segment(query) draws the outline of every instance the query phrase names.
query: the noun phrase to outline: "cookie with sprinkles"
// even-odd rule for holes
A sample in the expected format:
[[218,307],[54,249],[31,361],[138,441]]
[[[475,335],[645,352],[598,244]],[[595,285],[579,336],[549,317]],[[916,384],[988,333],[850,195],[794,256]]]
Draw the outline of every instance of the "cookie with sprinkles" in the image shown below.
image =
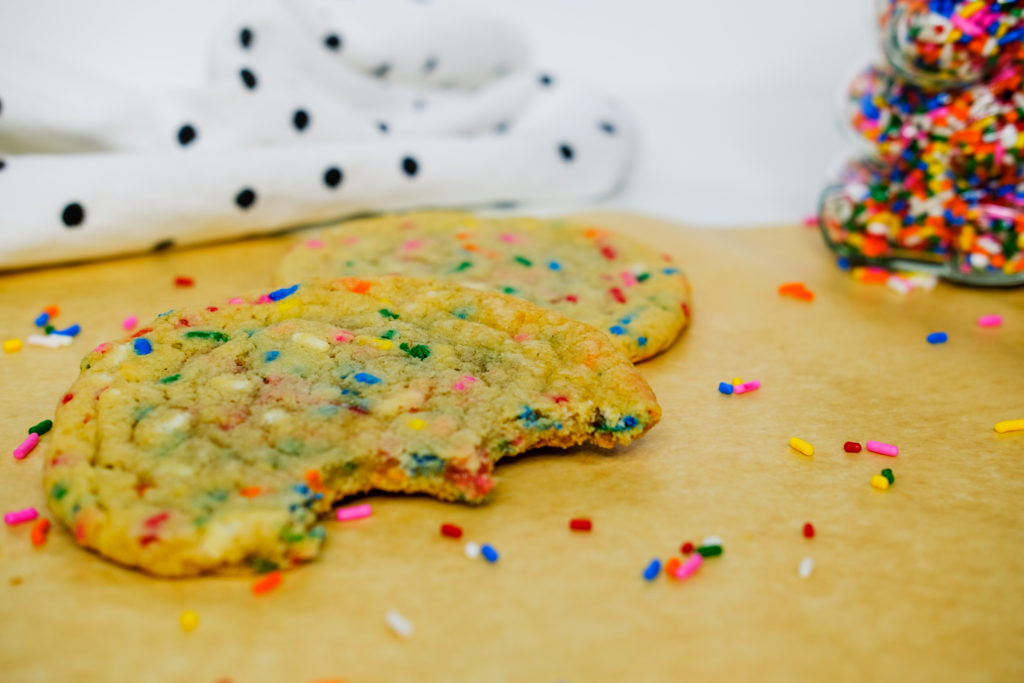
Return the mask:
[[343,498],[372,490],[428,494],[447,501],[483,502],[495,485],[494,466],[499,459],[542,446],[568,447],[582,442],[608,448],[637,439],[658,422],[661,411],[649,386],[606,334],[521,299],[444,282],[401,277],[320,281],[167,313],[127,337],[100,345],[83,359],[81,374],[58,406],[44,472],[44,491],[55,518],[70,527],[78,543],[122,564],[169,576],[281,568],[315,558],[327,533],[317,520]]
[[527,218],[485,218],[462,212],[418,212],[347,221],[320,233],[304,237],[285,256],[275,276],[278,283],[296,282],[315,277],[362,276],[396,274],[447,279],[473,287],[514,295],[605,331],[634,362],[646,359],[671,346],[689,322],[689,282],[671,258],[629,238],[598,227],[564,221]]

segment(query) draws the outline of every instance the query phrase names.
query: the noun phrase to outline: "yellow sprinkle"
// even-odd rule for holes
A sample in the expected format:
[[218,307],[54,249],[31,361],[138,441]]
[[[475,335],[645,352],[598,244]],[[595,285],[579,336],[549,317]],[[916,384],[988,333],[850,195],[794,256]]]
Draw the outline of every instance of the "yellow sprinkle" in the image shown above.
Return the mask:
[[382,350],[388,350],[392,348],[393,344],[390,340],[384,339],[373,339],[370,343],[376,347]]
[[734,377],[731,383],[735,386],[743,383],[742,379],[739,377]]
[[422,430],[426,426],[426,422],[421,419],[417,418],[410,421],[409,424],[410,427],[415,430]]
[[1024,419],[1019,419],[1015,420],[1011,420],[1001,421],[995,424],[995,431],[998,433],[1004,433],[1016,431],[1024,431]]
[[181,613],[179,621],[182,629],[187,632],[191,632],[197,627],[199,620],[197,613],[191,610],[187,610]]
[[890,485],[889,481],[884,475],[879,474],[872,476],[870,481],[871,485],[875,488],[883,491],[888,489]]
[[285,312],[294,308],[298,305],[292,301],[283,301],[277,304],[277,310],[280,312]]
[[4,341],[2,345],[3,349],[6,353],[13,353],[19,351],[22,347],[22,341],[17,338],[12,338]]
[[292,335],[292,341],[312,349],[319,351],[323,351],[329,349],[329,343],[325,340],[308,333],[299,332]]
[[807,456],[813,456],[814,448],[811,444],[797,437],[792,437],[789,441],[789,445],[794,449]]

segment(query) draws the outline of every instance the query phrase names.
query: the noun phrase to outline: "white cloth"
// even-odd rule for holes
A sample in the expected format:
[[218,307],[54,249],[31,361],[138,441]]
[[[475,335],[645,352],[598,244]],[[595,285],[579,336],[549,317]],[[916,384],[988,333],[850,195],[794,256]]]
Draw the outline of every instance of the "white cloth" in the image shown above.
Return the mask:
[[397,0],[256,0],[242,2],[225,22],[212,47],[209,85],[181,92],[151,94],[128,91],[92,76],[18,56],[0,55],[0,268],[19,267],[179,246],[273,231],[376,210],[596,198],[617,188],[625,176],[636,139],[629,117],[609,98],[534,67],[518,33],[464,5]]

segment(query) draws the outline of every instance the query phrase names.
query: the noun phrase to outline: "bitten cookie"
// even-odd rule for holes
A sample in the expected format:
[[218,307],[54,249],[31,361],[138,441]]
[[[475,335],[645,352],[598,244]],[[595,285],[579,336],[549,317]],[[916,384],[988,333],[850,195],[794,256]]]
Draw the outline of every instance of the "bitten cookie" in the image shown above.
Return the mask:
[[170,311],[128,338],[101,345],[82,360],[82,372],[58,408],[44,474],[45,491],[53,514],[72,529],[77,542],[121,563],[166,576],[286,566],[315,557],[325,536],[316,518],[345,496],[372,490],[429,494],[445,500],[482,502],[494,485],[493,470],[496,460],[537,447],[590,443],[608,448],[640,437],[658,421],[661,411],[649,386],[606,334],[520,299],[443,282],[390,277],[364,280],[349,278],[298,285],[199,308]]
[[302,238],[284,258],[276,275],[276,283],[289,283],[316,277],[360,276],[397,274],[441,278],[520,297],[607,332],[632,361],[644,360],[669,347],[689,322],[689,285],[684,275],[663,255],[638,242],[604,229],[562,221],[525,218],[488,219],[461,212],[422,212],[349,221],[325,231]]

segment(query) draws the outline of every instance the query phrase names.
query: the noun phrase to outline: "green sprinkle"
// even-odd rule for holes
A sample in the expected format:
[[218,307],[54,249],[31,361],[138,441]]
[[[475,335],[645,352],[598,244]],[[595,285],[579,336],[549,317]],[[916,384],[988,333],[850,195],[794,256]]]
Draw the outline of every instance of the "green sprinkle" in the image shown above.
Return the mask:
[[173,374],[175,375],[170,375],[159,380],[160,383],[167,384],[172,383],[176,381],[180,378],[180,374]]
[[429,347],[421,344],[412,346],[404,342],[400,344],[400,349],[413,357],[422,360],[426,359],[431,354]]
[[650,274],[648,273],[642,273],[638,275],[637,274],[637,278],[638,282],[643,282],[650,278]]
[[888,468],[881,470],[881,475],[885,477],[888,481],[891,486],[894,482],[894,476],[892,470]]
[[283,527],[280,533],[280,538],[287,543],[296,543],[304,540],[306,536],[304,533],[295,532],[290,530],[286,527]]
[[515,294],[517,290],[513,287],[507,286],[505,287],[504,287],[502,291],[507,294]]
[[277,563],[262,557],[255,556],[249,558],[248,562],[253,571],[259,574],[264,574],[278,569]]
[[381,336],[382,339],[387,339],[389,340],[394,338],[397,333],[397,331],[393,329],[387,331],[383,334]]
[[385,308],[381,308],[383,309],[379,309],[378,313],[385,318],[393,320],[395,319],[399,319],[399,315]]
[[63,484],[59,483],[55,483],[51,489],[50,495],[53,499],[57,500],[61,500],[67,493],[67,488]]
[[55,331],[56,328],[52,325],[47,324],[44,328],[44,332],[47,336],[48,335]]
[[52,420],[46,419],[31,427],[28,431],[29,435],[34,433],[41,436],[51,430],[53,424]]
[[455,269],[456,272],[460,272],[465,270],[469,268],[473,265],[470,261],[464,261],[458,265]]
[[215,331],[204,331],[196,330],[194,331],[189,331],[184,334],[185,338],[191,338],[210,339],[219,342],[225,342],[229,340],[229,336],[223,332]]
[[718,545],[699,546],[696,550],[702,557],[707,558],[721,555],[723,552],[722,546]]
[[532,267],[533,265],[532,261],[524,257],[520,256],[514,256],[514,260],[523,265],[528,267]]

